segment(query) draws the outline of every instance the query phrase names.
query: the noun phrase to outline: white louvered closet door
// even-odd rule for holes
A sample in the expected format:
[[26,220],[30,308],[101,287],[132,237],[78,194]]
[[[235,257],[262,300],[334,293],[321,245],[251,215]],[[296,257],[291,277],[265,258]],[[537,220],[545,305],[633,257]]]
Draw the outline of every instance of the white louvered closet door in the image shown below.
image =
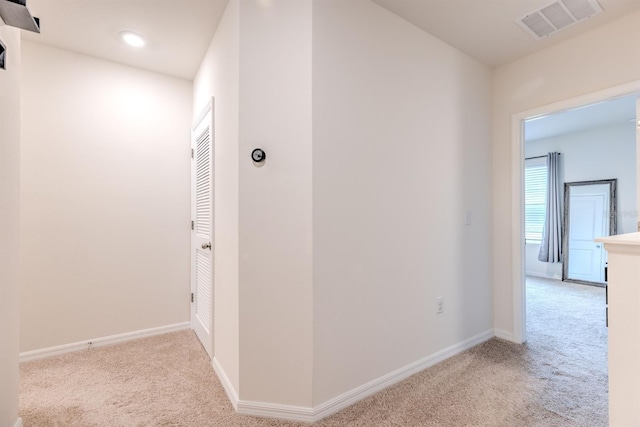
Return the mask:
[[210,357],[212,356],[213,332],[213,259],[214,253],[213,230],[214,211],[213,196],[214,157],[213,148],[213,119],[211,106],[209,106],[193,130],[192,135],[192,214],[193,222],[191,260],[191,325]]

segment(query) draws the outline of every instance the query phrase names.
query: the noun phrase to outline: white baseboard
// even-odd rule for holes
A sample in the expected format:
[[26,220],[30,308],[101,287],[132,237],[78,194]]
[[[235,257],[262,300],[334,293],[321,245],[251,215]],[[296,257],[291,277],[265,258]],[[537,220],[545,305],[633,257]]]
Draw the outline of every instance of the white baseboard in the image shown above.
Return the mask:
[[495,337],[512,342],[516,342],[514,335],[510,332],[499,329],[495,328],[497,329],[494,329]]
[[239,400],[238,394],[229,379],[226,373],[216,358],[212,358],[212,365],[234,409],[240,414],[253,416],[283,419],[306,422],[310,423],[314,421],[312,408],[283,405]]
[[419,372],[455,355],[467,350],[495,336],[493,330],[489,330],[451,346],[353,389],[313,408],[281,405],[258,402],[254,402],[239,400],[236,411],[241,414],[292,420],[309,423],[313,423],[333,414],[359,401],[393,385]]
[[223,386],[224,389],[234,409],[238,411],[239,398],[237,393],[226,373],[216,358],[214,357],[212,360],[212,365],[214,370]]
[[562,280],[562,276],[552,275],[550,276],[543,273],[535,272],[525,272],[525,275],[528,276],[543,278],[553,280]]
[[20,353],[20,362],[44,358],[61,354],[89,349],[95,347],[99,347],[157,335],[188,329],[190,328],[190,321],[176,324],[136,331],[83,341]]
[[23,423],[22,418],[18,418],[15,423],[14,426],[15,427],[23,427]]
[[[263,417],[275,418],[310,423],[316,422],[405,379],[410,376],[477,345],[495,336],[510,340],[508,332],[497,330],[489,330],[426,357],[353,389],[315,407],[302,407],[240,400],[237,393],[224,370],[215,357],[212,360],[212,366],[223,386],[235,410],[240,414]],[[132,332],[27,352],[20,353],[20,361],[32,360],[112,344],[187,329],[191,326],[189,322]],[[20,418],[14,427],[22,427],[22,422]]]
[[244,401],[240,400],[238,403],[237,411],[239,414],[288,420],[309,423],[316,421],[315,412],[314,408],[293,406],[258,402]]
[[490,339],[494,337],[494,330],[489,330],[446,348],[431,355],[403,367],[358,387],[340,395],[324,403],[314,407],[314,421],[317,421],[335,413],[363,399],[395,384],[421,371]]

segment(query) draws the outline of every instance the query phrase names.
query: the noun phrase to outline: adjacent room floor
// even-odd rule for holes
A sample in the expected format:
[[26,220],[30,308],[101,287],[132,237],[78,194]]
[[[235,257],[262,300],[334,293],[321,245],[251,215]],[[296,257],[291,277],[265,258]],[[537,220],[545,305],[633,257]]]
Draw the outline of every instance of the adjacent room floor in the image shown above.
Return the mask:
[[[607,426],[607,333],[604,321],[604,289],[540,279],[529,278],[527,283],[528,343],[522,346],[494,339],[441,363],[318,423],[322,426]],[[25,427],[66,426],[293,426],[298,423],[248,417],[235,414],[199,343],[190,330],[21,364],[21,413]]]

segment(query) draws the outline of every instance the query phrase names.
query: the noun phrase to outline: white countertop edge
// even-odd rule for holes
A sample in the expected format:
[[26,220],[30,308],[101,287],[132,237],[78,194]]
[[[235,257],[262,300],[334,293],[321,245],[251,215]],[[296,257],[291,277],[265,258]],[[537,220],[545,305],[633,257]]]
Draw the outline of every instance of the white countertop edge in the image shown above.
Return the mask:
[[631,233],[618,235],[614,236],[603,237],[595,239],[596,242],[607,244],[623,245],[636,246],[640,246],[640,232]]

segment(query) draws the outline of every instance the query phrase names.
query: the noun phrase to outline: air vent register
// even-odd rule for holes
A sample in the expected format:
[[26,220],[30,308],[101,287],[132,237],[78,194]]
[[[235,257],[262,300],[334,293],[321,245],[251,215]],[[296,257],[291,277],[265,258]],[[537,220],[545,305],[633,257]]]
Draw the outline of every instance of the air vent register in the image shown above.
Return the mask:
[[516,23],[520,26],[535,39],[539,40],[588,18],[603,11],[597,0],[558,0],[517,20]]

